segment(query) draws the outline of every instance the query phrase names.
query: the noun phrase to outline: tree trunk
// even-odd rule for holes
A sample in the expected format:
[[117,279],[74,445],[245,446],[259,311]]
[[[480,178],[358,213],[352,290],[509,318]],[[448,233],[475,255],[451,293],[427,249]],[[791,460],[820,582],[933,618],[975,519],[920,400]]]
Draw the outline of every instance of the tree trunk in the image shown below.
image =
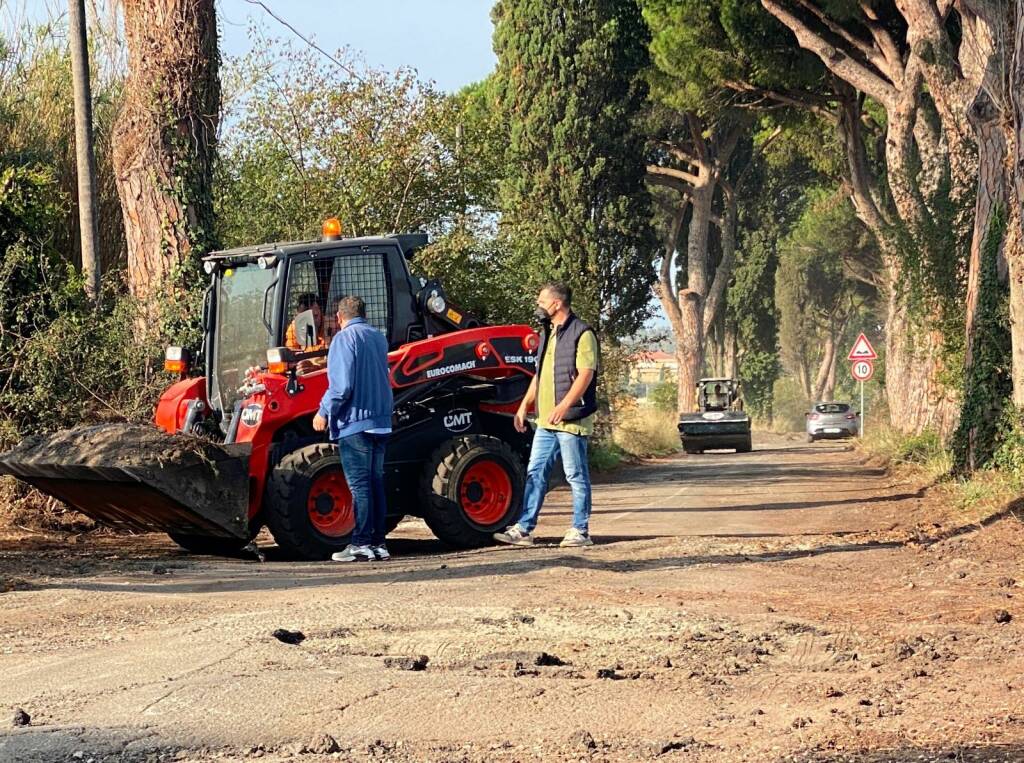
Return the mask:
[[1024,202],[1024,0],[1014,0],[1014,28],[1012,62],[1010,68],[1009,93],[1012,106],[1011,133],[1009,143],[1013,182],[1010,189],[1012,197],[1009,204],[1008,231],[1006,251],[1010,280],[1010,314],[1012,353],[1013,402],[1019,408],[1024,408],[1024,221],[1020,207]]
[[[695,384],[702,374],[706,354],[705,339],[714,335],[712,324],[720,315],[735,256],[736,205],[730,188],[723,178],[745,126],[741,123],[727,123],[715,129],[711,141],[705,137],[706,126],[696,114],[687,113],[686,122],[692,144],[685,149],[675,144],[666,144],[669,153],[674,159],[682,161],[686,169],[650,164],[647,169],[649,181],[673,188],[681,193],[680,205],[673,214],[663,246],[662,264],[656,292],[673,329],[679,366],[678,412],[692,412],[696,406]],[[724,187],[722,234],[723,256],[711,279],[709,271],[710,230],[713,223],[715,194],[720,184]],[[687,220],[685,285],[676,283],[674,263],[679,236],[685,219]],[[710,355],[717,369],[724,365],[724,350],[720,347]]]
[[693,412],[697,408],[696,385],[700,378],[704,360],[703,349],[701,297],[694,290],[686,289],[679,293],[679,302],[682,333],[676,336],[677,347],[676,354],[678,365],[678,412]]
[[130,290],[145,304],[164,293],[166,279],[178,273],[180,267],[207,251],[213,243],[213,215],[211,179],[220,104],[216,19],[214,0],[124,0],[123,7],[129,70],[124,87],[124,100],[114,128],[113,159],[125,225]]
[[838,357],[838,353],[833,352],[825,387],[823,391],[823,400],[828,401],[833,401],[835,396],[836,376]]
[[734,324],[733,326],[731,322],[727,324],[725,334],[725,373],[729,378],[738,379],[738,339]]
[[95,191],[96,166],[93,133],[93,122],[84,0],[72,0],[69,4],[69,36],[74,98],[76,167],[82,270],[87,295],[94,301],[99,300],[101,285],[101,265],[97,250],[97,237]]
[[930,428],[946,438],[955,428],[958,420],[959,402],[949,393],[941,379],[944,369],[941,359],[942,336],[932,330],[914,326],[909,318],[905,295],[899,287],[899,268],[890,265],[887,304],[885,370],[886,394],[892,426],[900,432],[914,434]]
[[[992,118],[981,116],[974,120],[978,149],[978,175],[974,225],[968,263],[968,277],[966,299],[966,345],[965,366],[971,368],[975,342],[974,329],[977,318],[980,284],[981,260],[991,229],[992,216],[997,209],[1006,209],[1008,183],[1005,173],[1007,147],[1003,128],[996,113]],[[1004,262],[1004,254],[1001,250],[997,261]],[[1005,268],[1000,266],[1000,271],[1005,272]]]
[[831,374],[834,388],[834,370],[836,350],[835,328],[830,327],[827,334],[818,371],[816,375],[812,397],[812,402],[831,400],[831,395],[829,391],[829,378]]
[[810,369],[808,360],[806,353],[802,353],[799,362],[799,366],[797,370],[797,377],[803,396],[807,401],[811,401],[814,396],[814,390],[810,375]]

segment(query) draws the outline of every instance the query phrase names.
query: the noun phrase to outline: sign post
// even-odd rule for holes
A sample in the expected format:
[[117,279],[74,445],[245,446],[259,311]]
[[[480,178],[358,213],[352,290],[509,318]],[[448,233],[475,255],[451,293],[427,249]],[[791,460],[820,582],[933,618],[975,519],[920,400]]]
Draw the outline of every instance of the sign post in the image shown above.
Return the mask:
[[877,359],[877,355],[865,334],[861,332],[847,358],[852,362],[851,371],[852,377],[860,383],[860,424],[859,428],[860,438],[864,435],[866,417],[864,391],[864,382],[873,377],[873,361]]

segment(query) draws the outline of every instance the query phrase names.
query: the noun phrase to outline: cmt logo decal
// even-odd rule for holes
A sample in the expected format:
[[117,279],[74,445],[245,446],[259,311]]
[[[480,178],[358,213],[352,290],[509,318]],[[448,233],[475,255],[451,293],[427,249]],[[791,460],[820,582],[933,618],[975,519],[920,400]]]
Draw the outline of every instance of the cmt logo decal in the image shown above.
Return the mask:
[[241,423],[246,426],[251,427],[257,426],[261,421],[263,405],[254,403],[244,407],[241,412]]
[[444,425],[450,432],[461,432],[465,431],[471,427],[473,422],[473,415],[471,411],[464,409],[453,409],[446,414],[443,418]]
[[426,370],[425,374],[426,378],[432,378],[461,372],[473,369],[477,367],[477,360],[472,360],[464,362]]

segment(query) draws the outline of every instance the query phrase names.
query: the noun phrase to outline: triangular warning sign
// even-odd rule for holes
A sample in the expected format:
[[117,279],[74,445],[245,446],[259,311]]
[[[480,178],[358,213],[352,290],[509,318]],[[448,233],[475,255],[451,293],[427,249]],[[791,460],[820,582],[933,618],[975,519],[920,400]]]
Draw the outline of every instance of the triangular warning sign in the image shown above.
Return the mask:
[[863,332],[857,339],[853,347],[848,355],[848,360],[852,361],[863,360],[872,360],[877,359],[877,355],[871,344]]

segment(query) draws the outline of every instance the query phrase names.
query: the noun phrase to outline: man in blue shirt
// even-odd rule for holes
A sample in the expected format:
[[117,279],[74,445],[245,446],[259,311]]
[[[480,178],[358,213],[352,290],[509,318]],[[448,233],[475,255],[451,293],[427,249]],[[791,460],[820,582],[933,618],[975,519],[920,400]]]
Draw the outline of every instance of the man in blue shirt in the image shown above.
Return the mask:
[[328,353],[328,372],[329,386],[321,401],[313,426],[318,433],[329,429],[330,440],[338,442],[342,467],[354,502],[355,526],[350,543],[344,550],[331,555],[335,562],[386,560],[391,558],[385,544],[386,494],[384,484],[384,462],[386,443],[391,432],[393,401],[387,358],[388,347],[386,338],[366,322],[365,300],[356,296],[345,296],[339,300],[337,314],[339,329],[332,341]]

